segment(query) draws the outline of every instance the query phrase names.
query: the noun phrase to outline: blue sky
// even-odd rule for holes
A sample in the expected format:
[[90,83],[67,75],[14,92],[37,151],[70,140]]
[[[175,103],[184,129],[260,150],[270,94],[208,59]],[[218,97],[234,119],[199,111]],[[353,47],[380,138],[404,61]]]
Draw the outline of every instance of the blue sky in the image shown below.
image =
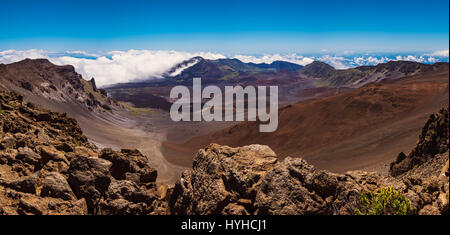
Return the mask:
[[46,0],[34,1],[12,0],[0,0],[0,50],[14,49],[19,50],[31,49],[103,51],[137,49],[199,51],[208,51],[226,54],[301,53],[388,52],[429,52],[448,49],[449,39],[449,1],[434,0],[420,1],[411,0],[369,1],[360,0],[348,1],[236,1],[232,0],[222,1],[170,1],[131,1],[114,0],[104,1],[64,0],[54,1]]

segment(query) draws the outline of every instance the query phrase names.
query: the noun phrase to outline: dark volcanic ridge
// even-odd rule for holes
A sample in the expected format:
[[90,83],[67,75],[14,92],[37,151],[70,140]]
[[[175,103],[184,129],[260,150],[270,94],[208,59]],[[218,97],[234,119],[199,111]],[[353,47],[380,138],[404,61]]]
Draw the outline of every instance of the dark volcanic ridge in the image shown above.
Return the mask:
[[52,104],[68,105],[77,106],[88,111],[93,111],[97,113],[108,112],[122,108],[115,100],[108,97],[106,90],[97,88],[93,77],[90,81],[84,80],[80,74],[76,73],[74,67],[70,65],[60,66],[55,65],[46,59],[26,59],[19,62],[8,64],[0,64],[0,89],[5,90],[13,91],[23,95],[28,100],[38,103],[42,103],[46,106],[52,107]]
[[[132,103],[139,107],[167,109],[172,101],[169,97],[171,88],[178,85],[192,87],[192,79],[198,77],[202,78],[202,85],[217,85],[223,90],[225,86],[233,86],[237,85],[246,86],[279,86],[279,97],[281,106],[292,104],[304,100],[327,96],[358,88],[370,83],[378,83],[384,81],[393,81],[404,77],[436,71],[448,70],[448,63],[425,64],[406,61],[392,61],[374,66],[363,66],[347,69],[336,69],[323,62],[316,61],[304,67],[296,64],[280,61],[276,61],[270,64],[263,64],[245,63],[237,59],[227,59],[209,60],[198,57],[194,57],[175,66],[166,73],[162,78],[114,85],[107,88],[111,96],[118,100]],[[307,95],[314,90],[315,96]],[[330,90],[324,92],[319,92],[325,88]],[[143,97],[148,97],[147,101],[143,101]]]
[[374,82],[380,82],[384,80],[393,80],[422,73],[434,71],[438,71],[449,68],[449,63],[445,62],[441,62],[433,64],[428,64],[406,61],[391,61],[373,66],[362,66],[354,68],[338,70],[323,62],[316,61],[300,69],[299,73],[308,77],[317,79],[316,83],[318,86],[341,87],[360,87],[366,84]]

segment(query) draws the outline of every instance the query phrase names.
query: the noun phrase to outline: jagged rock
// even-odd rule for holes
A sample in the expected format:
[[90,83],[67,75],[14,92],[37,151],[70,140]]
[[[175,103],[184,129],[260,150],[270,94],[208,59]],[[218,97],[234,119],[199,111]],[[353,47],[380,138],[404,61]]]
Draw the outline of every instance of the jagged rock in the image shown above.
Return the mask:
[[390,168],[390,174],[393,176],[398,176],[422,164],[434,156],[448,151],[449,141],[449,112],[448,107],[440,110],[438,113],[432,114],[424,126],[417,145],[407,157],[403,152],[399,154],[395,162],[391,163]]
[[36,175],[32,175],[30,176],[26,176],[10,182],[6,182],[0,183],[0,185],[22,192],[27,193],[35,194],[38,186],[39,180],[37,176]]
[[43,185],[40,196],[47,197],[60,198],[64,200],[71,200],[75,199],[75,196],[66,179],[62,174],[54,172],[52,172],[47,175],[44,180]]
[[95,151],[86,147],[81,146],[77,146],[74,148],[74,152],[76,156],[89,157],[98,157],[98,153]]
[[44,166],[42,167],[41,172],[55,172],[62,173],[66,174],[69,168],[69,166],[66,162],[60,161],[55,161],[49,160],[51,161],[46,162]]
[[32,84],[26,81],[20,81],[20,86],[25,89],[29,91],[33,91],[33,86],[31,85]]
[[431,205],[427,205],[425,206],[420,210],[418,214],[421,215],[436,215],[440,214],[440,213],[439,209],[435,206]]
[[249,214],[243,205],[231,204],[229,204],[223,208],[222,213],[222,214],[227,215],[249,215]]
[[43,162],[47,162],[51,160],[56,162],[61,161],[68,163],[68,161],[65,156],[63,152],[58,151],[55,147],[51,146],[38,146],[36,148],[39,153],[40,153]]
[[15,147],[15,140],[13,136],[9,133],[7,133],[2,139],[0,143],[0,149],[6,149]]
[[21,211],[18,213],[24,214],[28,214],[26,213],[37,215],[43,215],[45,210],[45,204],[38,198],[33,198],[35,197],[31,198],[23,198],[19,200],[19,204],[18,206],[20,210]]
[[449,215],[449,162],[448,160],[446,164],[443,168],[439,177],[439,184],[440,190],[437,202],[439,209],[440,213],[444,215]]
[[154,196],[150,196],[135,183],[131,181],[127,180],[115,180],[110,183],[108,190],[106,192],[106,199],[101,202],[99,206],[101,214],[114,214],[137,215],[141,215],[148,214],[152,209],[152,202],[156,199]]
[[132,202],[144,202],[151,199],[150,198],[143,190],[141,190],[137,184],[131,181],[127,180],[114,180],[110,184],[106,193],[107,198],[113,199],[117,199],[122,198]]
[[75,201],[63,201],[60,199],[47,198],[43,199],[39,197],[31,195],[28,195],[21,198],[18,203],[16,211],[20,214],[30,215],[28,214],[37,215],[87,215],[87,208],[85,200],[83,199]]
[[5,150],[0,150],[0,164],[6,165],[5,164],[11,165],[14,162],[16,161],[15,158],[17,155],[18,151],[15,149],[7,149]]
[[[171,212],[175,214],[221,214],[224,208],[230,204],[237,204],[238,199],[254,199],[257,193],[256,188],[262,178],[266,173],[274,168],[278,163],[274,153],[268,146],[253,145],[237,148],[233,148],[213,144],[199,151],[194,159],[193,166],[193,170],[184,171],[181,180],[176,183],[169,203]],[[248,208],[251,212],[254,208]]]
[[100,158],[88,157],[83,157],[79,156],[71,160],[69,171],[68,169],[69,178],[69,182],[74,191],[75,195],[79,198],[85,198],[91,213],[96,206],[100,199],[102,195],[107,189],[110,183],[111,179],[110,180],[111,175],[109,171],[112,164],[108,161]]
[[[296,159],[286,158],[282,164],[274,170],[265,175],[259,188],[255,201],[255,206],[260,214],[325,214],[326,210],[325,204],[325,200],[306,188],[307,185],[312,185],[315,169],[311,166],[301,159]],[[330,189],[334,188],[334,191],[337,186],[330,186]]]
[[99,157],[107,160],[113,163],[111,168],[111,172],[112,176],[116,179],[121,180],[125,179],[133,181],[138,184],[145,184],[150,187],[156,180],[157,176],[157,171],[149,165],[148,161],[145,156],[141,154],[138,150],[132,150],[122,149],[120,153],[114,151],[110,149],[103,149]]
[[55,146],[57,150],[67,152],[65,153],[70,152],[74,152],[74,149],[72,145],[68,143],[64,142],[62,143],[60,143]]
[[16,157],[15,157],[16,159],[29,164],[34,165],[38,165],[41,159],[41,156],[33,151],[33,150],[27,147],[22,147],[18,149],[18,152]]
[[96,83],[94,78],[92,77],[90,81],[92,88],[95,92],[99,91],[97,89]]
[[104,89],[98,89],[99,92],[104,96],[108,96],[107,91]]

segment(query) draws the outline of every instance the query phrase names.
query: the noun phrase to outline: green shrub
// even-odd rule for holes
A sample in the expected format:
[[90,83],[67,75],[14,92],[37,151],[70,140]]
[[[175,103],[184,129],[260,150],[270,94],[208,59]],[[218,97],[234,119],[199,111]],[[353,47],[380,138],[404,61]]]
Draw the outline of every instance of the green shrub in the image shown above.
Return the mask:
[[355,209],[355,214],[360,215],[405,215],[412,214],[412,211],[409,200],[405,197],[399,192],[395,190],[391,187],[387,188],[382,188],[380,192],[376,193],[372,192],[368,195],[363,192],[360,196],[358,202],[358,207],[360,208]]
[[8,102],[8,106],[14,109],[15,108],[16,108],[15,104],[12,102]]

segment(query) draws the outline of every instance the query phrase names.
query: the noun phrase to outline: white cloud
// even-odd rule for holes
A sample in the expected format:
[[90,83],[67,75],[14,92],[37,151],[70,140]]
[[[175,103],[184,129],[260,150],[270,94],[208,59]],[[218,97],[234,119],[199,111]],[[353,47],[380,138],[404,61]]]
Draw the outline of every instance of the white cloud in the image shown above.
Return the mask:
[[443,57],[449,57],[449,51],[448,49],[446,50],[442,50],[433,52],[429,54],[426,54],[426,56],[430,56]]
[[176,76],[182,73],[182,71],[183,71],[188,68],[193,66],[199,62],[201,60],[199,59],[200,60],[195,60],[192,62],[184,65],[176,69],[174,72],[170,73],[170,76]]
[[48,58],[48,52],[43,50],[40,50],[33,49],[29,50],[25,50],[21,51],[15,50],[10,50],[0,51],[0,63],[10,63],[19,61],[28,58],[32,59],[43,58]]
[[350,67],[350,66],[346,64],[347,59],[343,57],[326,55],[324,55],[316,59],[318,60],[327,63],[337,69],[345,69]]
[[423,56],[416,56],[412,55],[408,55],[406,56],[396,56],[396,59],[395,60],[409,61],[423,63],[428,62],[428,60]]
[[232,58],[235,58],[241,60],[242,62],[249,63],[265,63],[269,64],[275,61],[284,61],[298,64],[303,66],[313,62],[314,60],[313,58],[307,57],[302,56],[294,54],[287,55],[273,54],[265,54],[265,55],[257,57],[258,56],[237,55],[236,55]]
[[358,66],[369,65],[376,65],[380,63],[385,63],[389,61],[389,58],[385,57],[380,57],[370,56],[366,57],[360,56],[362,57],[354,57],[353,59],[353,63]]
[[99,54],[91,53],[84,51],[77,50],[73,51],[67,51],[64,53],[69,54],[80,55],[84,56],[93,57],[97,57],[101,56]]

